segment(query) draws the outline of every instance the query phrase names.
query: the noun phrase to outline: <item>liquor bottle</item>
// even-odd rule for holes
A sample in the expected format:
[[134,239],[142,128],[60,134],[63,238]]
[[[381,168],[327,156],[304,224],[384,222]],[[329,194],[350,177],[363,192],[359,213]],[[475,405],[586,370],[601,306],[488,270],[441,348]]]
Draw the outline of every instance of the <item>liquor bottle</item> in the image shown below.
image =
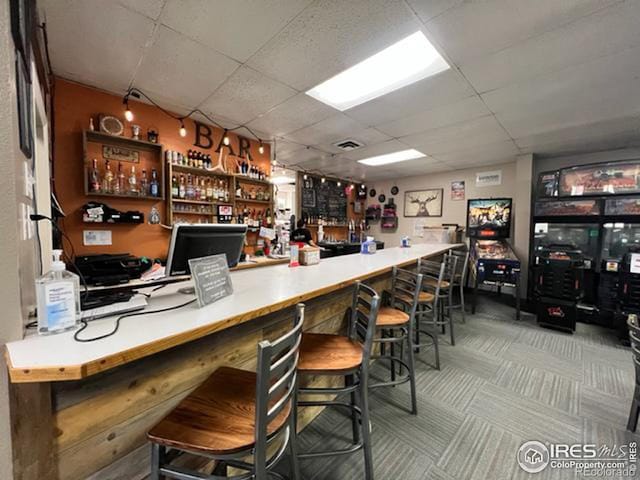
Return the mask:
[[270,208],[268,208],[266,209],[265,222],[265,226],[270,226],[272,223],[271,217],[271,213]]
[[136,174],[135,170],[135,166],[132,166],[128,180],[128,194],[133,195],[137,195],[139,190],[138,189],[138,183]]
[[182,174],[180,177],[179,192],[179,198],[181,199],[185,199],[186,197],[186,191],[185,178]]
[[193,200],[195,196],[195,192],[193,183],[193,179],[190,173],[187,176],[186,197],[189,200]]
[[200,181],[200,196],[199,200],[204,201],[208,200],[207,199],[207,190],[204,177]]
[[229,192],[228,185],[225,184],[224,189],[224,200],[225,202],[229,202],[230,198]]
[[224,197],[223,182],[221,181],[219,181],[217,193],[217,200],[220,202],[224,201]]
[[239,183],[237,186],[235,196],[236,194],[236,198],[242,198],[242,189]]
[[140,181],[139,195],[142,196],[149,196],[149,192],[150,190],[149,185],[149,181],[147,177],[147,174],[146,169],[143,169]]
[[149,188],[149,192],[152,197],[159,197],[160,195],[159,188],[159,184],[157,176],[157,172],[155,168],[153,169],[152,170],[152,175],[150,184]]
[[172,198],[178,198],[179,196],[179,186],[178,181],[175,175],[172,177],[171,190],[171,194]]
[[92,161],[92,166],[89,173],[89,191],[95,193],[99,193],[101,189],[101,186],[97,164],[97,159],[94,158]]
[[213,188],[210,177],[207,179],[206,190],[206,197],[207,201],[213,201]]
[[110,161],[105,159],[105,171],[104,176],[102,182],[102,189],[103,193],[113,193],[114,187],[114,176],[111,170]]
[[199,201],[200,199],[201,192],[200,185],[199,181],[197,177],[194,177],[193,182],[193,199]]
[[114,193],[122,195],[123,193],[124,195],[126,191],[125,184],[125,176],[123,171],[121,162],[119,162],[118,167],[118,172],[116,180],[114,189]]

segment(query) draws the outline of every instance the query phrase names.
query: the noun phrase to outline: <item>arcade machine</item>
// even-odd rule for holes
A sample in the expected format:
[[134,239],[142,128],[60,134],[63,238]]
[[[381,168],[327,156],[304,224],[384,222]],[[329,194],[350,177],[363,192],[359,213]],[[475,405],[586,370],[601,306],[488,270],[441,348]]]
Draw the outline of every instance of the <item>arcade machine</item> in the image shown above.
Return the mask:
[[510,235],[512,211],[512,198],[498,198],[494,199],[468,199],[466,235],[470,238],[470,268],[474,291],[472,307],[472,313],[476,310],[478,288],[481,284],[496,287],[500,294],[502,286],[514,287],[515,291],[516,309],[516,319],[520,319],[520,262],[507,241]]
[[[597,317],[597,270],[599,246],[599,218],[601,210],[598,200],[579,200],[549,200],[536,202],[534,210],[533,246],[531,263],[533,274],[533,296],[538,306],[538,322],[544,326],[555,327],[574,332],[576,319],[587,322],[594,321]],[[555,279],[564,278],[563,285],[557,284]]]
[[633,288],[634,278],[640,279],[640,267],[636,273],[631,271],[633,254],[640,249],[640,160],[627,160],[623,161],[578,166],[541,174],[538,180],[533,221],[531,257],[532,274],[536,276],[536,269],[549,246],[562,245],[583,256],[583,265],[578,261],[574,263],[575,268],[583,271],[574,273],[575,278],[583,277],[581,298],[577,302],[577,320],[609,326],[620,325],[620,330],[625,332],[624,323],[626,315],[640,309],[640,290],[637,294]]

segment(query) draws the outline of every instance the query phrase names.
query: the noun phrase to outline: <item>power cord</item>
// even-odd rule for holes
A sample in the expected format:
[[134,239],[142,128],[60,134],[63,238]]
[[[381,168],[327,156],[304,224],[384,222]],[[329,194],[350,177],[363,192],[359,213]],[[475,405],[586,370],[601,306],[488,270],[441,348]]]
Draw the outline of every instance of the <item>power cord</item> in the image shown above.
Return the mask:
[[126,318],[137,316],[149,315],[153,314],[162,313],[173,310],[179,309],[194,303],[197,299],[194,298],[182,304],[161,309],[149,311],[134,312],[121,315],[116,320],[114,329],[110,332],[99,336],[88,338],[80,338],[80,333],[84,331],[88,326],[88,321],[84,319],[80,320],[82,325],[74,334],[74,340],[78,342],[85,343],[93,342],[107,338],[115,334],[119,329],[121,321]]

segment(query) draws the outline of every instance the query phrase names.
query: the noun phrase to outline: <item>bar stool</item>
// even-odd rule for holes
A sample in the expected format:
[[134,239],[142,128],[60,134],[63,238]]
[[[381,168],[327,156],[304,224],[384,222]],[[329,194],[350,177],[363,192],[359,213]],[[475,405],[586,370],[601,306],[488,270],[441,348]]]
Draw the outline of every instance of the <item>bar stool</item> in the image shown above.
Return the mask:
[[[415,318],[420,297],[426,302],[430,297],[428,293],[422,291],[423,275],[393,266],[391,291],[385,291],[385,297],[390,299],[388,305],[379,309],[376,325],[382,336],[374,339],[374,342],[381,343],[381,353],[371,358],[386,359],[390,361],[391,381],[370,384],[369,389],[398,385],[409,382],[411,394],[411,414],[417,414],[417,405],[415,379],[414,347],[413,343]],[[399,368],[400,378],[396,378],[396,363]],[[399,356],[395,355],[395,345],[399,346]],[[390,354],[385,353],[387,344],[391,347]],[[407,374],[403,376],[403,367],[407,370]],[[408,348],[404,349],[405,341]],[[404,356],[405,350],[407,353],[405,360]]]
[[337,395],[350,393],[350,403],[337,400],[298,400],[298,406],[334,406],[346,408],[351,412],[353,439],[353,445],[347,449],[329,451],[305,452],[298,455],[302,459],[348,454],[353,453],[362,449],[364,453],[365,480],[373,480],[373,464],[371,444],[368,399],[368,384],[369,366],[376,329],[376,320],[380,304],[380,297],[373,289],[357,281],[354,291],[349,319],[348,336],[328,334],[307,333],[303,335],[300,351],[299,373],[304,374],[337,377],[344,377],[345,387],[299,387],[298,392],[305,395]]
[[[296,418],[295,413],[298,364],[304,314],[304,305],[300,304],[296,307],[294,326],[290,331],[273,342],[263,341],[258,344],[258,365],[256,373],[228,367],[219,368],[147,434],[152,444],[151,479],[170,478],[185,480],[207,479],[212,480],[231,478],[238,480],[266,480],[270,475],[285,478],[271,470],[288,448],[291,456],[291,475],[294,480],[300,480],[296,446]],[[218,461],[213,474],[204,474],[176,465],[171,465],[172,460],[184,453]],[[227,477],[227,465],[244,471],[239,474]],[[277,446],[276,451],[268,456],[267,449],[272,445]],[[252,457],[252,462],[248,464],[245,457]],[[276,439],[281,439],[281,445],[277,444]]]
[[[445,333],[447,324],[448,324],[450,333],[450,344],[454,347],[455,341],[453,323],[453,318],[450,308],[453,302],[453,286],[458,257],[445,253],[441,263],[436,262],[422,258],[418,260],[417,272],[425,274],[423,285],[432,289],[437,288],[437,309],[434,315],[432,323],[440,328],[443,334]],[[440,272],[440,266],[444,266],[441,277]]]
[[[444,319],[442,305],[443,296],[441,290],[445,275],[445,262],[438,263],[428,260],[420,259],[417,264],[416,271],[423,275],[422,290],[423,296],[418,298],[418,305],[415,317],[416,317],[415,337],[414,348],[416,352],[420,352],[420,348],[433,346],[435,351],[436,369],[440,370],[440,364],[437,328],[441,327],[448,321]],[[431,342],[422,342],[420,338],[422,334],[426,335],[431,338]]]
[[451,309],[460,309],[461,313],[461,323],[466,323],[465,312],[464,289],[466,282],[469,257],[469,250],[453,250],[449,250],[449,254],[457,257],[456,270],[453,280],[452,287],[452,292],[457,286],[459,295],[460,303],[453,303],[448,307]]
[[640,326],[637,315],[629,315],[627,322],[629,329],[629,335],[633,354],[633,358],[635,369],[635,386],[633,398],[628,421],[627,430],[634,432],[636,431],[640,412]]

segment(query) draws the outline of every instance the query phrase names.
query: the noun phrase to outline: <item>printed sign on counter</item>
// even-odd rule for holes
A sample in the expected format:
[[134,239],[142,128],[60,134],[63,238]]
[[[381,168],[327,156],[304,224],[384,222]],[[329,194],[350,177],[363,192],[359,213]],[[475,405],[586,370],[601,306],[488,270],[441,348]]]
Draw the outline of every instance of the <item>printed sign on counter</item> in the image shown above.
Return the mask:
[[206,306],[232,294],[233,288],[225,254],[221,254],[189,260],[189,265],[194,284],[199,307]]
[[636,274],[640,273],[640,253],[632,253],[631,255],[630,268],[630,272]]

